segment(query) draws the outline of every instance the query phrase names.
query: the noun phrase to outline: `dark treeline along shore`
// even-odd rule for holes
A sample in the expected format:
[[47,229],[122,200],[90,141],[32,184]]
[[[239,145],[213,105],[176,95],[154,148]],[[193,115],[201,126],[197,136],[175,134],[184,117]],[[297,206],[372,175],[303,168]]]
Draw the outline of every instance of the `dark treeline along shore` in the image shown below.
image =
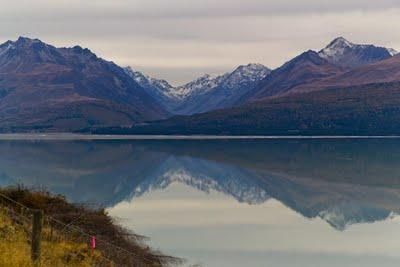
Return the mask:
[[124,68],[98,57],[88,49],[77,46],[70,48],[57,48],[40,40],[21,37],[16,41],[8,41],[0,46],[0,132],[79,132],[103,134],[201,134],[228,135],[400,135],[400,56],[395,50],[378,46],[353,44],[340,36],[319,51],[306,51],[273,70],[261,64],[250,64],[239,66],[231,72],[215,77],[206,75],[184,85],[175,87],[163,80],[152,78],[129,67]]
[[166,120],[144,123],[130,127],[116,127],[84,129],[80,132],[86,132],[94,134],[141,134],[196,135],[200,134],[211,135],[302,135],[306,136],[329,135],[358,136],[400,135],[400,83],[370,85],[362,87],[354,87],[335,89],[312,93],[307,93],[261,101],[235,108],[189,116],[177,116]]

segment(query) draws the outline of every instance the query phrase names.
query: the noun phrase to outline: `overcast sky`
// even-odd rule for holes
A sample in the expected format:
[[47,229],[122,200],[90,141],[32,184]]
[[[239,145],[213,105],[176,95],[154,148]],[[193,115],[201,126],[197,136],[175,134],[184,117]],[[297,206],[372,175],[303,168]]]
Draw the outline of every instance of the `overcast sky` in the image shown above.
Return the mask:
[[22,35],[33,38],[37,38],[57,46],[72,46],[77,44],[87,47],[100,56],[123,66],[129,65],[150,75],[166,79],[174,84],[180,84],[205,73],[216,74],[226,72],[241,64],[246,64],[250,62],[261,63],[272,68],[277,67],[298,54],[309,49],[319,50],[337,36],[343,36],[349,40],[358,43],[368,43],[400,49],[400,0],[223,0],[34,0],[0,0],[0,41],[13,40]]

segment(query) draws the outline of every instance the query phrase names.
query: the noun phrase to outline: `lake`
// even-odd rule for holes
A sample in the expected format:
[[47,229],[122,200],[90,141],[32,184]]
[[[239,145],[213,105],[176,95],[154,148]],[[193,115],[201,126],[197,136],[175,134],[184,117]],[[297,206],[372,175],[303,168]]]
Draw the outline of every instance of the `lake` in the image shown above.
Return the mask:
[[54,138],[50,141],[10,137],[0,140],[0,186],[23,184],[29,187],[45,188],[52,192],[65,195],[70,201],[104,207],[126,227],[151,238],[149,244],[165,253],[187,259],[187,266],[236,267],[248,266],[301,267],[317,267],[397,266],[400,259],[400,194],[400,139],[349,139],[345,138],[311,139],[164,140],[160,138],[156,140],[75,140],[71,138]]

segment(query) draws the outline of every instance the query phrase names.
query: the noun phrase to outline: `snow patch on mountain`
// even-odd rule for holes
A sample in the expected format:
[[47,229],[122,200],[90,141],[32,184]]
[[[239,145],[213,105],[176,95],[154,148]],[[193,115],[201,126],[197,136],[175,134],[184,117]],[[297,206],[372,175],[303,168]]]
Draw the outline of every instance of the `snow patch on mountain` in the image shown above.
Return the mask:
[[217,88],[222,87],[234,90],[239,89],[242,84],[247,84],[250,82],[256,82],[261,80],[265,78],[271,71],[270,69],[261,64],[252,64],[244,65],[240,66],[230,73],[226,73],[222,75],[218,76],[214,78],[207,74],[185,85],[181,86],[176,89],[179,93],[179,94],[183,99],[195,96],[200,94],[204,94],[209,92]]
[[238,89],[243,84],[259,81],[263,79],[270,73],[270,69],[261,64],[249,64],[247,65],[240,66],[232,72],[221,75],[216,77],[206,74],[184,85],[173,87],[166,81],[153,78],[136,71],[129,67],[125,68],[125,70],[129,76],[135,80],[138,84],[147,89],[157,90],[166,97],[171,99],[183,101],[191,97],[204,94],[222,86],[232,89]]
[[157,91],[162,94],[172,98],[174,97],[174,89],[167,81],[160,79],[156,79],[146,75],[140,72],[135,70],[128,66],[124,68],[126,74],[131,77],[134,81],[144,88],[148,90]]
[[396,50],[392,48],[388,48],[388,52],[392,55],[390,56],[394,56],[398,54],[399,52]]
[[233,89],[239,89],[240,85],[249,83],[253,82],[257,82],[265,78],[271,71],[270,69],[261,64],[251,63],[252,64],[244,65],[240,66],[230,74],[226,76],[221,85],[228,88]]
[[185,99],[189,97],[194,95],[203,94],[217,87],[218,87],[228,74],[225,74],[221,76],[214,77],[208,74],[206,74],[195,80],[184,85],[180,86],[175,89],[176,93],[176,95],[180,97],[181,99]]
[[335,39],[323,49],[319,51],[318,55],[332,63],[336,64],[342,67],[351,68],[357,67],[372,63],[389,58],[397,54],[398,52],[391,48],[380,47],[372,45],[360,44],[355,44],[341,37]]
[[336,58],[340,56],[343,56],[347,49],[351,49],[356,45],[343,38],[344,37],[339,37],[334,40],[326,47],[319,52],[319,56],[326,59],[331,58]]
[[0,56],[7,53],[8,51],[14,47],[12,43],[12,42],[9,41],[4,44],[0,46]]

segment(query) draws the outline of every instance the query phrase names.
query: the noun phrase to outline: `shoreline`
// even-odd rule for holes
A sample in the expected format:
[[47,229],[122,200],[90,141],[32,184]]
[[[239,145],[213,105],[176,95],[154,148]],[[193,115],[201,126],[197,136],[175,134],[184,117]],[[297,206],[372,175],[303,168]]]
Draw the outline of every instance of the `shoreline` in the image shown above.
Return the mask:
[[[84,204],[70,202],[64,196],[37,189],[30,189],[19,186],[13,187],[1,187],[0,188],[0,214],[12,214],[7,218],[11,227],[22,226],[21,231],[29,234],[20,241],[18,246],[24,246],[29,250],[29,243],[30,237],[29,230],[33,223],[30,216],[39,209],[42,213],[42,230],[39,242],[43,243],[42,256],[39,260],[43,263],[51,258],[51,264],[43,264],[43,266],[89,266],[129,266],[142,266],[155,267],[178,266],[179,263],[183,263],[183,259],[165,255],[147,245],[145,237],[137,234],[120,225],[117,219],[108,214],[106,210],[101,208],[93,209]],[[19,255],[18,260],[30,263],[29,252],[24,255]],[[0,245],[7,246],[11,244],[9,239],[2,237],[0,241]],[[94,236],[96,245],[90,253],[89,245]],[[50,247],[60,246],[60,251],[57,255]],[[22,266],[30,266],[29,263]],[[10,237],[15,234],[10,233]]]
[[349,139],[400,139],[400,136],[396,135],[390,136],[372,136],[350,135],[329,135],[325,136],[321,135],[311,136],[292,135],[281,136],[273,135],[269,136],[235,135],[101,135],[97,134],[93,135],[89,134],[59,133],[14,133],[12,134],[0,134],[0,141],[13,140],[252,140],[256,139],[260,140],[279,139]]

